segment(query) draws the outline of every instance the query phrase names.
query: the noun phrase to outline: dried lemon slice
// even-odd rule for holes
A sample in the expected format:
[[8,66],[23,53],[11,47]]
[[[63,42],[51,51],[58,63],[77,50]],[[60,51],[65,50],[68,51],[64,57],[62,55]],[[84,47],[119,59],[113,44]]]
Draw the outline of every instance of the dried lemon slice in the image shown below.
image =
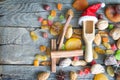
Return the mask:
[[80,39],[76,38],[71,38],[67,40],[65,44],[66,51],[67,50],[72,50],[81,49],[82,44]]

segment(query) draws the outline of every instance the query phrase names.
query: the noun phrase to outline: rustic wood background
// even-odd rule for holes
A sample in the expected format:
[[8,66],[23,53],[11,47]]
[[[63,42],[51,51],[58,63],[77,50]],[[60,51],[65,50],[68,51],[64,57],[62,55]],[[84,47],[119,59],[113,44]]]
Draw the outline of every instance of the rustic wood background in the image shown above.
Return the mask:
[[[39,29],[41,24],[37,20],[39,16],[41,16],[45,18],[47,18],[47,15],[49,15],[49,11],[45,11],[42,7],[43,4],[48,4],[52,7],[50,8],[53,9],[57,10],[57,17],[55,18],[55,22],[56,21],[60,20],[58,18],[60,14],[65,14],[68,9],[72,8],[74,12],[75,13],[75,17],[72,19],[71,23],[73,26],[74,27],[79,27],[77,23],[81,13],[81,11],[77,12],[79,11],[74,10],[71,6],[74,0],[0,0],[0,80],[36,80],[37,74],[42,71],[50,71],[50,67],[49,66],[47,67],[44,66],[34,67],[33,64],[34,57],[36,53],[40,53],[39,48],[40,45],[43,45],[50,46],[50,39],[54,37],[49,34],[48,40],[41,37],[41,32],[45,31],[46,30],[41,30]],[[120,4],[120,0],[88,0],[88,1],[90,5],[94,3],[101,2],[103,2],[107,4]],[[30,37],[29,35],[29,31],[31,30],[35,30],[35,32],[39,35],[39,39],[37,42],[33,42]],[[82,69],[84,67],[69,67],[62,69],[68,74],[69,71],[72,70],[74,71]],[[91,74],[89,75],[80,77],[79,75],[78,80],[93,80],[93,76],[95,76]],[[63,8],[62,11],[58,11],[56,8],[56,4],[59,2],[63,4]],[[48,80],[56,80],[54,72],[53,74],[52,72]],[[97,62],[103,64],[103,58],[105,57],[100,57]],[[104,14],[104,10],[102,9],[97,12]],[[115,79],[109,76],[109,80],[115,80]],[[66,80],[69,80],[69,76],[65,76],[67,77]],[[57,66],[57,71],[60,70],[59,66],[58,68]]]

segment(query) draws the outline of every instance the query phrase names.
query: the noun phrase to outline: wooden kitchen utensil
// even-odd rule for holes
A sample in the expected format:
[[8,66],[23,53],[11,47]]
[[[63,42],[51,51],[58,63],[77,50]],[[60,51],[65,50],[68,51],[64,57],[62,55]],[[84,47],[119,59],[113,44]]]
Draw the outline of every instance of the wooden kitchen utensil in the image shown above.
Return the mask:
[[85,54],[85,58],[86,62],[91,62],[93,59],[92,44],[95,37],[95,25],[94,21],[90,20],[86,21],[83,21],[83,38],[85,42],[86,47]]

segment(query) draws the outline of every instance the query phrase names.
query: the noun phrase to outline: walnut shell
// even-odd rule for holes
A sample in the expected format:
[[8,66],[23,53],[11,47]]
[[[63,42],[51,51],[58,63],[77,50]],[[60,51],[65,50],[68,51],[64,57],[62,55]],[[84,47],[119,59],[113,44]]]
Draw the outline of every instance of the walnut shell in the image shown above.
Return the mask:
[[97,28],[100,30],[105,30],[108,26],[108,21],[103,19],[100,19],[97,24]]
[[117,42],[117,46],[120,50],[120,37],[119,40]]
[[77,80],[77,76],[78,76],[76,72],[72,71],[70,73],[70,80]]
[[110,31],[110,35],[114,40],[118,40],[120,37],[120,28],[115,28]]
[[41,72],[43,73],[39,73],[38,76],[38,80],[47,80],[50,75],[50,72]]

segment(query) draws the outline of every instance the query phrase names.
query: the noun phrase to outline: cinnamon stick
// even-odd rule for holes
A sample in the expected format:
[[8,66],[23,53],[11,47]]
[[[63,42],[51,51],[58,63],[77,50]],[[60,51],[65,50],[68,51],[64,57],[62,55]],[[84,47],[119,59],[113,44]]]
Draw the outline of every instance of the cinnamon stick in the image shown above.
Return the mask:
[[64,39],[65,34],[69,24],[73,16],[71,15],[69,15],[69,16],[66,23],[65,23],[61,37],[60,42],[58,48],[59,51],[62,47],[62,46]]
[[79,56],[83,56],[83,50],[73,50],[71,51],[52,51],[51,54],[51,58],[61,58],[70,57]]

